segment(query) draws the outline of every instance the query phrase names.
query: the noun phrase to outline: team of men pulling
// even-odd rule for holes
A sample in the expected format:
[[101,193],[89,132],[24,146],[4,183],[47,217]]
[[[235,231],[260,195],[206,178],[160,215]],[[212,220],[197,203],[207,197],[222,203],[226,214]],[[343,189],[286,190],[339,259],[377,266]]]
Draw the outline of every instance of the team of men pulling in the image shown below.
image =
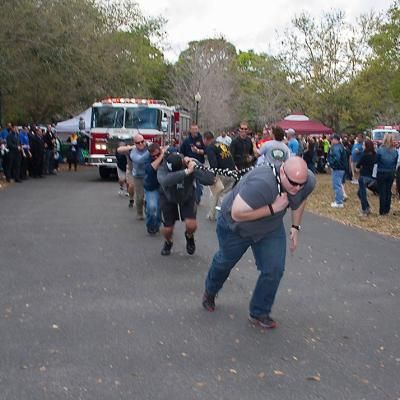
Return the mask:
[[[197,226],[196,216],[204,185],[209,186],[212,193],[207,216],[210,220],[216,220],[216,229],[219,247],[213,258],[206,278],[202,304],[205,309],[211,312],[215,310],[215,299],[231,271],[250,246],[252,248],[257,268],[260,273],[250,303],[249,321],[263,328],[276,328],[276,323],[269,315],[284,271],[286,251],[286,236],[283,219],[287,209],[291,208],[291,226],[289,230],[290,251],[296,248],[307,197],[315,187],[315,178],[303,159],[296,156],[290,157],[290,151],[282,141],[284,132],[278,128],[273,129],[274,140],[268,141],[258,150],[248,135],[246,122],[241,122],[239,135],[229,143],[229,137],[223,136],[215,139],[211,131],[201,136],[196,125],[192,124],[190,134],[181,145],[179,152],[172,148],[165,149],[154,143],[147,148],[143,137],[139,134],[134,137],[134,146],[122,146],[117,149],[118,154],[128,156],[133,182],[137,219],[146,219],[148,234],[154,234],[161,230],[165,240],[160,254],[168,256],[173,246],[173,233],[175,222],[180,220],[185,222],[186,251],[191,255],[196,251],[194,236]],[[216,211],[221,195],[225,195],[216,219]],[[121,162],[119,174],[122,175],[124,166]],[[204,166],[206,156],[210,166]],[[133,192],[128,183],[128,191]]]

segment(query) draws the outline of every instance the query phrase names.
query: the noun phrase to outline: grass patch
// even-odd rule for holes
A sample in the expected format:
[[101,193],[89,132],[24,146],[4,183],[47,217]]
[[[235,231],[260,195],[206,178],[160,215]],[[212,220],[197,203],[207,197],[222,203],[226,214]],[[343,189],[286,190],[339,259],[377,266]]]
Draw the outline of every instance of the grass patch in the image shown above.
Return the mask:
[[359,216],[361,205],[357,195],[358,185],[351,184],[350,182],[346,182],[345,189],[348,198],[343,209],[334,209],[329,206],[334,199],[331,181],[331,176],[328,174],[317,174],[317,186],[314,191],[308,199],[307,203],[306,210],[318,215],[330,218],[346,225],[359,227],[363,229],[390,236],[400,238],[400,203],[397,197],[392,197],[391,209],[388,216],[379,216],[379,198],[368,191],[368,198],[371,208],[371,214],[367,217],[363,217]]

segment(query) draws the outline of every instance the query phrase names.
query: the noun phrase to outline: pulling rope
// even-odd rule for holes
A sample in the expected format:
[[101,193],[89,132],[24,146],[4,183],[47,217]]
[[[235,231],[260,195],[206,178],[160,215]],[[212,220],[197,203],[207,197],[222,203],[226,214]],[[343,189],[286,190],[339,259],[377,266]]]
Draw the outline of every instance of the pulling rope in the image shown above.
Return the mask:
[[[215,175],[220,175],[228,177],[232,177],[236,182],[235,184],[247,173],[254,169],[259,167],[250,167],[238,170],[233,170],[227,169],[206,167],[202,165],[197,164],[194,168],[203,171],[207,171],[212,173]],[[277,184],[279,196],[282,193],[281,188],[281,180],[277,169],[275,165],[269,163],[265,163],[261,166],[269,166],[272,170]]]

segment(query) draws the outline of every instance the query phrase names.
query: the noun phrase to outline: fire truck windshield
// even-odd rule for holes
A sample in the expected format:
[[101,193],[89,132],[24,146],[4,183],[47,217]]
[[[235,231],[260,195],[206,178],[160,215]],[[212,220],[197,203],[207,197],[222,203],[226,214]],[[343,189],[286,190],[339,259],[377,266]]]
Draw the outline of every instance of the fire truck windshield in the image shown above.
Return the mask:
[[123,126],[124,112],[124,108],[114,107],[94,107],[92,114],[92,128],[122,128]]
[[161,120],[162,116],[161,114],[161,110],[155,108],[143,107],[126,108],[125,125],[126,128],[149,129],[154,129],[159,130],[161,125]]

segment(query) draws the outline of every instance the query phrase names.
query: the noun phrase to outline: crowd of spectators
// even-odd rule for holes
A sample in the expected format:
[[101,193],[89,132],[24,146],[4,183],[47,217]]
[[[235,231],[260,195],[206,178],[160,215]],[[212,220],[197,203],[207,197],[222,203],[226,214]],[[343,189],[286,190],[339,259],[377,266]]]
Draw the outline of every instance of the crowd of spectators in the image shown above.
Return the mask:
[[20,183],[29,178],[42,178],[46,175],[56,175],[59,169],[59,165],[66,160],[70,171],[73,166],[76,172],[77,165],[80,160],[79,143],[78,135],[74,133],[67,140],[63,147],[68,149],[63,154],[61,141],[56,132],[54,125],[38,126],[35,124],[18,126],[9,122],[4,128],[0,127],[0,176],[8,182],[15,182]]
[[[268,145],[272,141],[276,142],[276,134],[282,143],[288,147],[289,157],[294,156],[302,157],[311,171],[317,174],[323,174],[330,173],[332,177],[333,200],[331,208],[344,208],[344,204],[347,199],[345,188],[346,181],[359,186],[357,193],[360,201],[360,216],[368,216],[371,212],[370,206],[368,202],[367,191],[379,196],[379,215],[383,216],[389,214],[392,197],[397,196],[400,200],[400,148],[397,148],[392,135],[386,134],[382,143],[378,145],[371,140],[367,135],[361,134],[356,135],[334,134],[330,136],[322,135],[299,135],[292,129],[280,132],[275,128],[270,129],[266,126],[262,133],[256,134],[250,131],[245,123],[245,130],[240,126],[239,130],[228,132],[221,132],[216,140],[224,143],[229,146],[237,168],[241,169],[254,165],[260,165],[265,161],[262,153],[267,151]],[[279,162],[286,160],[285,156]],[[273,160],[269,159],[266,161],[273,162]]]

